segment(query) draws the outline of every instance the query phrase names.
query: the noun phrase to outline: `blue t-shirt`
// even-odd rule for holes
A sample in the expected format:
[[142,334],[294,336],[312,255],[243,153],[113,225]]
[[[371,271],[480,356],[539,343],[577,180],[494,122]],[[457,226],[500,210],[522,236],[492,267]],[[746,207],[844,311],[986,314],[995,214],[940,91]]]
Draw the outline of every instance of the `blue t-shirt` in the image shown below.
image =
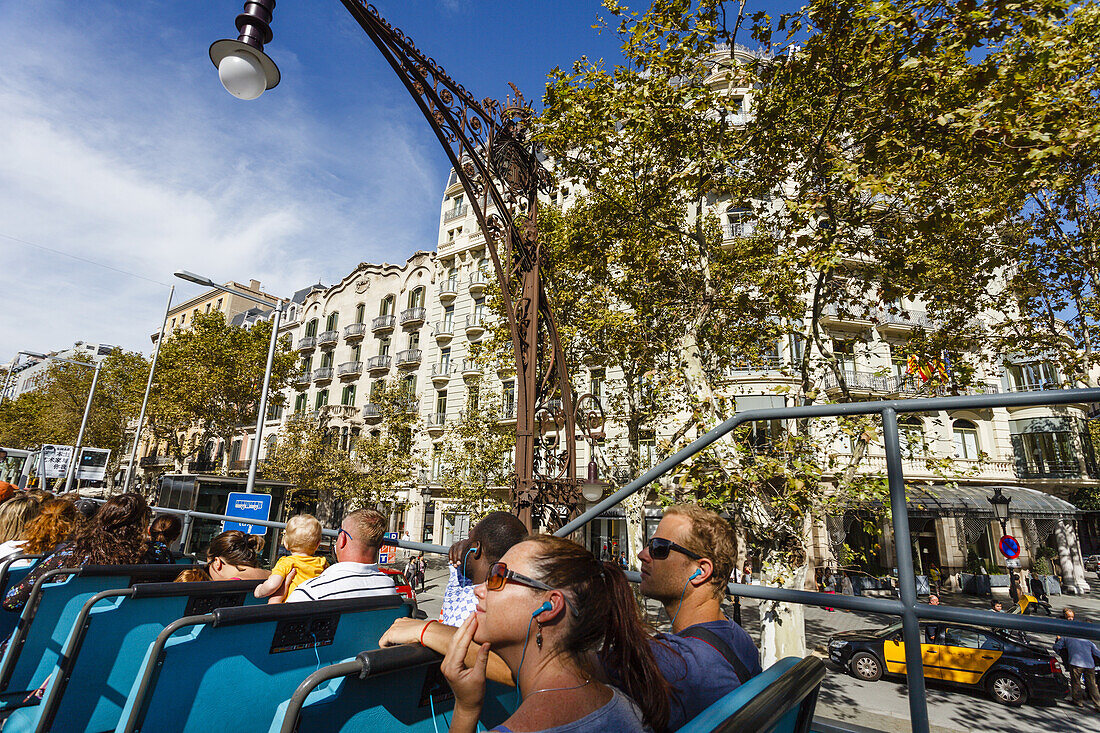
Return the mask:
[[[661,633],[656,635],[651,643],[660,670],[672,688],[669,709],[669,730],[676,731],[717,700],[738,687],[747,680],[741,680],[722,654],[708,643],[700,639]],[[727,644],[752,676],[761,673],[758,651],[750,636],[742,627],[728,620],[720,620],[696,625],[688,628],[704,628],[714,633]]]
[[[651,733],[643,721],[641,712],[629,697],[617,689],[612,688],[613,695],[607,704],[587,715],[571,723],[545,729],[540,733],[584,733],[590,731],[600,731],[600,733]],[[501,725],[493,729],[495,733],[513,733],[508,727]]]

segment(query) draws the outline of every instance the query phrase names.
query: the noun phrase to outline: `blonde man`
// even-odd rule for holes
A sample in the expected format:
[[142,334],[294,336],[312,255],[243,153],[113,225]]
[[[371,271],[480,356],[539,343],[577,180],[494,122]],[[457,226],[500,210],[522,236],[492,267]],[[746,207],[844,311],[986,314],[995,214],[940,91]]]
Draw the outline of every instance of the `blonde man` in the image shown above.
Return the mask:
[[[280,603],[303,582],[318,576],[326,569],[327,562],[323,557],[314,557],[322,536],[322,530],[320,522],[310,514],[301,514],[291,517],[288,521],[282,537],[282,544],[291,554],[280,558],[273,569],[272,573],[265,582],[256,587],[254,593],[257,598],[269,598],[269,603]],[[284,590],[284,580],[290,575],[292,570],[296,572]]]
[[286,599],[290,602],[397,594],[392,578],[378,569],[378,556],[386,528],[386,518],[376,510],[360,509],[347,515],[341,525],[334,547],[337,562],[319,575],[301,584]]

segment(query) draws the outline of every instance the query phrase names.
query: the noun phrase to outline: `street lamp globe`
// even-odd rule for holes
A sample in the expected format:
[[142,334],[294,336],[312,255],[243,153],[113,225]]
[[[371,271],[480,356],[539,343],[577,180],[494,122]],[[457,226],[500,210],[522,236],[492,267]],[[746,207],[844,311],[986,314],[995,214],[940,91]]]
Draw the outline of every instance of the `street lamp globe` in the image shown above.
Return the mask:
[[994,495],[988,498],[993,508],[997,520],[1004,526],[1009,517],[1009,506],[1012,499],[1002,493],[1001,487],[994,487]]
[[606,485],[599,480],[597,463],[593,460],[588,463],[588,473],[587,480],[581,484],[581,492],[586,501],[591,502],[597,502],[603,495]]
[[261,65],[255,57],[245,52],[239,51],[223,57],[218,66],[218,72],[219,78],[225,89],[233,95],[241,99],[250,100],[258,98],[266,89],[266,82]]

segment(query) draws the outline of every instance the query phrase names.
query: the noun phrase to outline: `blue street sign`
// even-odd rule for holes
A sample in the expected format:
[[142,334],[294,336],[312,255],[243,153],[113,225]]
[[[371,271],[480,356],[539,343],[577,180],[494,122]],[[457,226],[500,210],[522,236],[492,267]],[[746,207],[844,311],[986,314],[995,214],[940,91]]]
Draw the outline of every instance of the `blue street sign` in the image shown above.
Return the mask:
[[1008,559],[1014,559],[1018,557],[1020,553],[1020,544],[1013,536],[1005,535],[1000,539],[999,548],[1002,554]]
[[[226,515],[246,519],[268,520],[271,504],[271,495],[259,493],[241,493],[235,492],[229,494]],[[268,527],[240,522],[224,521],[223,526],[223,531],[238,530],[251,535],[266,535]]]
[[[384,543],[380,549],[379,560],[379,564],[388,564],[391,560],[396,558],[396,547]],[[384,540],[397,540],[398,536],[396,532],[388,532],[384,534]]]

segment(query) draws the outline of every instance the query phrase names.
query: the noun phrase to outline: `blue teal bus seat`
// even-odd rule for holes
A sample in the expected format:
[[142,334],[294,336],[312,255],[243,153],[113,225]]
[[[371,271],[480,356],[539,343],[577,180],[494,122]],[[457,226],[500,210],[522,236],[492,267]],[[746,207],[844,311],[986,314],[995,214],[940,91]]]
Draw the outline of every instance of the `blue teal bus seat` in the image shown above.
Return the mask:
[[266,604],[266,599],[256,599],[252,591],[261,580],[185,582],[140,583],[129,588],[101,591],[85,603],[66,642],[57,666],[46,685],[40,705],[13,710],[3,729],[9,733],[56,730],[89,732],[115,730],[123,705],[149,646],[163,629],[181,617],[212,612],[216,608]]
[[[43,555],[27,554],[16,554],[4,559],[0,564],[0,600],[4,597],[9,589],[22,581],[33,568],[37,561]],[[20,614],[0,609],[0,640],[6,639],[13,632],[16,627]],[[16,568],[10,567],[20,561],[30,561],[29,566]]]
[[180,570],[174,565],[158,565],[85,566],[81,568],[64,568],[47,572],[36,582],[0,661],[0,708],[4,709],[21,706],[30,691],[38,688],[55,668],[64,644],[81,609],[86,601],[101,591],[127,587],[140,582],[173,580]]
[[[300,731],[391,731],[396,730],[432,733],[449,729],[448,718],[453,708],[453,696],[440,670],[441,655],[417,643],[361,652],[354,660],[325,667],[313,673],[300,684],[292,697],[281,703],[268,733],[296,733]],[[515,709],[516,689],[490,682],[480,720],[487,730],[505,721]]]
[[732,733],[736,731],[752,731],[756,733],[809,733],[818,692],[826,671],[824,663],[816,657],[811,656],[804,659],[793,657],[784,658],[712,704],[681,728],[677,733]]
[[395,595],[220,609],[208,614],[181,618],[162,631],[145,655],[140,673],[130,691],[116,731],[173,731],[177,733],[200,733],[230,728],[236,733],[266,732],[280,702],[287,699],[306,676],[324,666],[353,658],[363,647],[376,647],[382,635],[397,618],[409,616],[414,607]]

